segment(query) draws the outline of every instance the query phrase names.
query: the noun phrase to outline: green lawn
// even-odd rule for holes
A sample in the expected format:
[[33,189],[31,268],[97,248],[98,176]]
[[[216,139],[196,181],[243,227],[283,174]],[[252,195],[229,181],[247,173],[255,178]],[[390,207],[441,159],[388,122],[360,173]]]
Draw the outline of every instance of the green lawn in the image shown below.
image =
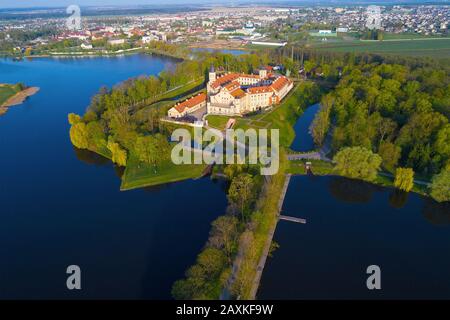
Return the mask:
[[174,182],[189,179],[199,178],[207,165],[176,165],[169,159],[157,167],[156,173],[155,174],[153,166],[139,162],[134,156],[129,158],[126,169],[122,179],[121,189],[122,191]]
[[227,116],[215,115],[208,115],[206,119],[208,120],[208,125],[219,130],[224,130],[228,121],[231,118]]
[[18,85],[4,85],[0,86],[0,106],[5,102],[11,97],[21,90],[16,86]]

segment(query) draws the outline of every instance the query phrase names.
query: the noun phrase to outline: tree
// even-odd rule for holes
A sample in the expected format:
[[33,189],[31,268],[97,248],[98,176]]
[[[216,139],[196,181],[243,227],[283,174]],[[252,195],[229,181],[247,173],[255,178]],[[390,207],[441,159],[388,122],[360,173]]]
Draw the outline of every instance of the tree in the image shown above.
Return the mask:
[[231,263],[232,254],[236,243],[238,232],[238,221],[236,217],[228,215],[218,217],[212,224],[212,228],[210,232],[209,245],[219,249],[223,249],[227,257],[229,263]]
[[118,143],[114,141],[111,137],[109,137],[107,145],[108,150],[111,152],[112,156],[112,161],[120,166],[126,166],[127,160],[127,154],[126,150],[122,149]]
[[252,200],[254,195],[253,188],[254,185],[252,177],[249,174],[243,173],[233,179],[231,183],[230,187],[228,191],[228,197],[231,203],[238,207],[242,216],[243,221],[245,216],[244,214],[247,207],[248,208]]
[[243,165],[239,164],[230,164],[224,167],[224,174],[226,175],[229,180],[231,180],[238,175],[242,173],[244,168]]
[[450,201],[450,170],[445,169],[439,174],[434,176],[432,180],[431,189],[431,195],[436,201],[441,202]]
[[330,112],[334,102],[333,96],[327,95],[322,100],[322,107],[320,111],[316,115],[313,121],[312,126],[312,134],[315,145],[321,146],[323,143],[326,135],[329,129],[330,123]]
[[157,135],[141,136],[138,137],[134,146],[134,151],[139,160],[150,165],[153,165],[155,173],[158,164],[162,162],[163,160],[168,158],[170,146],[167,140],[164,136],[160,134],[155,134]]
[[386,141],[381,143],[379,149],[378,148],[378,153],[381,157],[383,161],[382,164],[385,169],[391,172],[393,172],[401,156],[401,148],[390,142]]
[[399,189],[408,192],[413,188],[414,184],[414,173],[413,169],[409,168],[397,168],[396,171],[394,183],[394,186]]
[[68,116],[68,120],[69,124],[73,125],[81,121],[81,117],[78,115],[74,113],[69,113]]
[[[86,124],[82,122],[76,122],[71,126],[70,133],[70,137],[72,144],[76,147],[80,149],[87,149],[89,145],[88,135],[87,131]],[[72,121],[76,119],[76,117],[72,117]]]
[[335,170],[342,175],[352,178],[358,178],[369,181],[373,181],[376,177],[380,166],[382,162],[382,158],[377,154],[372,153],[371,151],[361,147],[347,147],[340,150],[334,157],[332,161],[336,163]]

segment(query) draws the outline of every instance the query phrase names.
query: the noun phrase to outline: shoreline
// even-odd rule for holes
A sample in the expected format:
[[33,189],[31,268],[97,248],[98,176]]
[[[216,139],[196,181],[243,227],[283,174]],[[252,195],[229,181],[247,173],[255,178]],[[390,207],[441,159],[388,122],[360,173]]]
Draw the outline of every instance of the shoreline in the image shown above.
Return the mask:
[[27,98],[36,94],[40,89],[39,87],[29,87],[15,94],[9,98],[1,105],[0,106],[0,116],[5,114],[9,109],[11,107],[19,105],[23,103]]
[[24,60],[22,59],[45,58],[60,59],[77,58],[106,58],[119,57],[138,54],[146,54],[162,56],[178,60],[185,60],[183,58],[166,53],[153,51],[149,49],[141,48],[137,48],[128,51],[105,53],[84,53],[80,52],[76,53],[65,53],[57,54],[59,53],[51,54],[52,53],[44,54],[40,54],[20,57],[20,56],[9,55],[5,54],[0,54],[0,58],[6,58]]

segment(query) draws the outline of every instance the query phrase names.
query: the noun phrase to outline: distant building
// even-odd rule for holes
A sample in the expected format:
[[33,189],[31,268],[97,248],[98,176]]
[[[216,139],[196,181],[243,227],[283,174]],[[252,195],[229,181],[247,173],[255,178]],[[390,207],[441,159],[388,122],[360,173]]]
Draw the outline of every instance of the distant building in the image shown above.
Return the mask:
[[92,44],[88,44],[82,43],[81,46],[82,49],[93,49],[93,48]]
[[125,39],[110,39],[109,41],[108,39],[108,44],[111,45],[121,45],[125,43]]
[[257,45],[267,46],[276,47],[282,47],[286,46],[287,42],[277,42],[259,41],[251,41],[252,44]]
[[340,27],[336,29],[336,32],[341,33],[346,33],[348,32],[348,28],[344,27]]

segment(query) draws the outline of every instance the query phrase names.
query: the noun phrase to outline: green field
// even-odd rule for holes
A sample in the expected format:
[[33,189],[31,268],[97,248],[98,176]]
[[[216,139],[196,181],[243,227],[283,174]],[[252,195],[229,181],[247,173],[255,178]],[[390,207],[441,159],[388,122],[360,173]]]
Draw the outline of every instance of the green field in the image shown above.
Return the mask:
[[401,40],[395,39],[384,41],[342,41],[331,43],[319,43],[312,45],[319,50],[322,50],[338,52],[373,53],[386,54],[392,54],[412,56],[425,56],[437,58],[450,58],[450,39],[446,38],[418,38],[417,40],[405,39]]
[[189,179],[199,178],[206,167],[206,165],[175,165],[171,160],[167,160],[158,166],[155,174],[153,166],[140,162],[132,156],[128,161],[126,169],[122,178],[121,191],[151,186],[169,183]]
[[20,88],[17,86],[19,85],[0,85],[0,106],[10,98],[20,91]]

